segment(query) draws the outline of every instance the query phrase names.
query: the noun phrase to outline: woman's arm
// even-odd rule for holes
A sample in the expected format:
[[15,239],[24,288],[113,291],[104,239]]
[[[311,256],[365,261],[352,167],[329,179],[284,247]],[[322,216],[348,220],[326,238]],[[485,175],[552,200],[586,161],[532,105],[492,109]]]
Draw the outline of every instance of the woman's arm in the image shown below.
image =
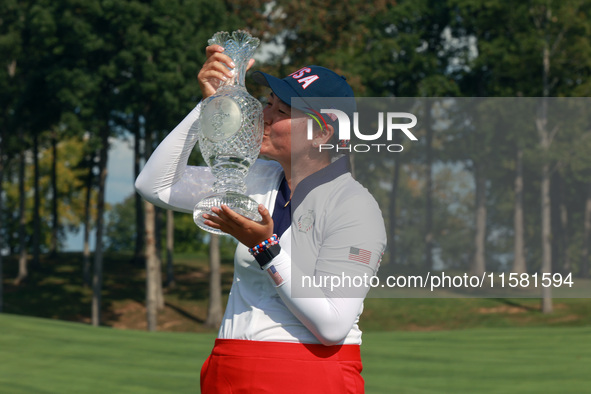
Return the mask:
[[160,144],[152,154],[139,175],[135,183],[136,190],[143,198],[157,206],[183,212],[192,213],[195,204],[210,193],[214,178],[208,167],[187,166],[189,156],[197,141],[196,121],[199,119],[200,105],[196,106],[173,130]]
[[[190,154],[197,141],[197,130],[196,125],[200,112],[200,105],[196,106],[185,118],[166,138],[153,153],[135,182],[136,189],[140,195],[155,205],[165,208],[192,214],[195,204],[210,193],[214,179],[208,167],[198,167],[186,166]],[[215,93],[221,82],[232,76],[234,65],[231,58],[223,53],[225,49],[218,45],[211,45],[206,48],[206,60],[197,77],[204,100]],[[254,59],[250,59],[247,69],[254,63]]]
[[325,230],[326,235],[323,240],[313,269],[307,268],[306,251],[299,250],[292,244],[290,255],[282,251],[266,268],[273,266],[276,273],[269,272],[271,278],[279,274],[283,281],[278,284],[276,288],[279,295],[289,309],[315,336],[322,344],[331,345],[341,343],[346,337],[361,312],[363,302],[370,288],[370,278],[376,274],[386,245],[386,233],[380,210],[374,200],[363,196],[357,196],[341,202],[331,212]]

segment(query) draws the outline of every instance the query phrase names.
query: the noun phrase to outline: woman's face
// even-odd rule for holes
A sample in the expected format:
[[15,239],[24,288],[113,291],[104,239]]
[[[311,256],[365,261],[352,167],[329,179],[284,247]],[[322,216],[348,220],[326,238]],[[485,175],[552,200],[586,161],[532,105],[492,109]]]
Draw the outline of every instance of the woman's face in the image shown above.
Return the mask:
[[291,107],[282,101],[272,93],[268,96],[268,103],[263,110],[264,124],[264,131],[260,154],[272,159],[276,160],[281,163],[285,163],[290,162],[292,151],[292,112]]
[[291,154],[291,107],[284,103],[272,93],[268,96],[268,104],[263,108],[264,128],[263,139],[260,151],[260,154],[283,163],[284,159],[289,159]]
[[264,131],[260,154],[269,158],[277,161],[283,165],[287,164],[291,164],[292,157],[298,159],[306,159],[313,150],[313,142],[307,139],[307,124],[308,118],[300,111],[289,106],[272,93],[268,96],[268,103],[263,110],[264,122]]

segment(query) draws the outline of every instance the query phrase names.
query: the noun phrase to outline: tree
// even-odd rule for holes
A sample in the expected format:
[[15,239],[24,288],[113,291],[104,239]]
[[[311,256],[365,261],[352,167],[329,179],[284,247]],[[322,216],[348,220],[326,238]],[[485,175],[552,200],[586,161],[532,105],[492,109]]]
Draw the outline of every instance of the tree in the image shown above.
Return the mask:
[[585,205],[584,223],[583,248],[581,254],[581,261],[580,276],[584,278],[589,278],[589,260],[591,240],[591,182],[587,184],[587,191]]
[[[5,160],[4,147],[6,143],[6,137],[4,133],[4,128],[0,126],[0,220],[3,215],[3,204],[4,199],[2,189],[4,174],[4,164]],[[3,252],[5,247],[4,242],[4,229],[0,227],[0,313],[2,313],[3,307],[3,279],[4,281],[3,272]],[[2,219],[0,222],[4,222]],[[0,85],[0,90],[2,87]]]
[[[144,213],[142,199],[138,193],[135,193],[134,205],[135,207],[135,216],[136,230],[134,256],[133,260],[135,264],[140,265],[145,264],[145,239],[139,230],[144,228]],[[142,127],[139,113],[135,113],[133,119],[133,123],[132,127],[134,142],[134,160],[133,164],[134,168],[134,179],[138,178],[141,168],[142,154],[141,150],[142,132]]]
[[[579,71],[587,75],[591,64],[591,55],[590,46],[587,40],[582,41],[579,36],[582,31],[589,28],[589,21],[586,16],[590,6],[581,1],[555,2],[547,1],[533,3],[530,9],[534,31],[537,37],[537,49],[541,56],[542,63],[541,84],[542,95],[536,123],[542,155],[547,155],[552,143],[560,129],[559,125],[551,127],[548,120],[548,98],[551,94],[560,92]],[[542,165],[541,174],[541,183],[542,240],[543,252],[541,273],[552,273],[551,228],[551,211],[550,182],[552,174],[552,164],[547,158]],[[542,309],[544,313],[552,313],[550,287],[543,287]],[[565,75],[565,68],[572,63],[572,55],[583,61],[582,69],[570,71]],[[581,59],[581,50],[588,57]]]
[[155,224],[155,213],[154,206],[150,203],[145,201],[146,235],[146,304],[148,328],[149,331],[155,331],[157,328],[157,311],[163,308],[164,304],[161,285],[161,263],[156,251],[156,243],[154,226]]
[[[494,1],[483,3],[470,0],[455,0],[462,18],[461,23],[468,32],[476,36],[479,56],[472,65],[471,74],[475,85],[486,86],[490,95],[519,95],[540,97],[537,115],[532,121],[536,128],[539,149],[536,156],[543,159],[539,162],[540,186],[540,205],[542,260],[541,272],[551,272],[552,266],[551,206],[550,187],[551,179],[556,163],[552,161],[550,150],[560,128],[553,125],[548,117],[548,96],[572,95],[576,92],[588,90],[589,65],[591,57],[586,33],[589,29],[588,4],[577,0],[567,1],[535,0],[508,6],[506,2]],[[515,185],[519,187],[523,183],[519,180],[520,175],[523,140],[517,140],[517,169]],[[544,312],[551,312],[549,288],[544,288],[542,308]],[[515,201],[516,237],[520,235],[520,200]],[[520,259],[524,251],[517,249],[515,258]],[[515,271],[522,270],[521,264],[517,259]],[[520,190],[515,191],[516,198],[521,196]],[[516,238],[516,247],[522,243]],[[505,24],[499,24],[498,20],[505,20]]]
[[[510,7],[502,1],[484,4],[468,0],[460,0],[450,2],[459,11],[453,28],[459,31],[461,35],[475,38],[475,44],[478,56],[464,59],[467,68],[457,70],[463,95],[480,97],[489,96],[513,96],[523,91],[523,78],[524,68],[519,65],[530,58],[524,58],[522,37],[517,38],[516,26],[519,22],[521,7]],[[477,220],[475,241],[476,249],[474,262],[479,268],[472,271],[480,273],[484,272],[485,258],[486,199],[488,194],[484,189],[488,178],[498,176],[491,173],[492,168],[486,165],[499,156],[498,149],[516,144],[517,150],[514,154],[516,159],[514,184],[516,188],[514,195],[515,256],[514,271],[519,272],[525,270],[523,258],[525,247],[523,239],[522,178],[522,155],[523,138],[518,136],[516,141],[506,141],[491,148],[492,139],[497,130],[489,128],[488,133],[477,131],[478,135],[472,140],[477,143],[469,150],[476,159],[474,168],[477,206]],[[499,25],[498,20],[505,20],[508,22]],[[487,153],[480,152],[483,146]],[[501,119],[507,116],[501,113]],[[507,111],[505,106],[501,111]],[[477,144],[481,140],[483,144]]]
[[[14,281],[14,285],[18,285],[26,279],[28,275],[27,261],[26,234],[25,202],[25,151],[24,148],[20,151],[18,169],[19,200],[19,207],[18,211],[19,223],[18,231],[19,247],[19,265],[18,274]],[[19,136],[22,140],[23,133],[21,128],[19,128]]]
[[[54,81],[60,74],[61,67],[64,57],[59,54],[61,33],[60,27],[63,21],[59,13],[59,6],[54,3],[44,1],[32,2],[27,9],[26,27],[23,38],[24,47],[36,47],[37,50],[27,54],[22,66],[26,69],[26,90],[22,98],[23,102],[23,108],[19,115],[23,126],[27,131],[27,136],[31,143],[33,151],[34,205],[32,246],[33,250],[33,265],[38,265],[41,246],[41,218],[39,214],[41,201],[39,181],[39,150],[43,149],[47,139],[43,138],[47,132],[51,131],[53,143],[57,144],[56,139],[63,113],[65,112],[64,103],[60,98],[60,89]],[[53,190],[53,246],[57,248],[57,237],[59,222],[57,216],[57,173],[53,172]],[[57,159],[55,144],[54,150],[53,169]]]
[[209,287],[208,310],[205,325],[212,328],[219,328],[222,321],[223,315],[221,280],[221,265],[220,244],[219,236],[215,234],[211,234],[210,238],[208,259],[209,259],[210,274]]
[[174,252],[174,216],[173,211],[169,210],[166,213],[167,217],[166,224],[166,288],[167,287],[171,288],[175,286],[175,281],[173,260]]
[[[105,204],[105,193],[107,173],[107,165],[109,145],[108,139],[110,134],[108,125],[105,118],[105,124],[100,128],[101,146],[99,154],[99,160],[98,169],[99,173],[98,182],[97,211],[95,248],[94,261],[94,272],[92,282],[93,295],[92,304],[92,324],[99,327],[101,320],[101,305],[102,293],[103,271],[103,236]],[[108,119],[107,115],[104,116]]]
[[130,218],[133,217],[135,209],[135,195],[131,195],[126,198],[121,203],[113,205],[109,211],[105,235],[105,244],[108,251],[130,251],[137,233],[135,227],[135,223],[130,223]]
[[92,301],[92,324],[97,327],[101,322],[101,311],[103,268],[103,240],[105,205],[105,193],[107,174],[107,166],[109,146],[109,139],[111,135],[111,121],[113,117],[113,112],[117,110],[117,88],[119,84],[119,74],[115,62],[115,56],[121,48],[117,32],[112,23],[112,18],[116,17],[119,10],[114,3],[101,9],[95,8],[96,4],[89,4],[84,16],[90,24],[92,31],[92,39],[102,38],[98,47],[88,47],[90,71],[95,73],[96,79],[94,86],[96,97],[93,101],[92,128],[98,135],[99,144],[98,161],[98,182],[96,232],[94,260],[94,271],[92,281],[93,296]]
[[[7,168],[7,159],[10,154],[16,154],[19,159],[19,179],[19,190],[24,190],[24,147],[21,140],[23,131],[16,121],[19,112],[22,106],[21,102],[24,89],[25,76],[22,71],[23,55],[22,46],[25,27],[27,3],[8,1],[0,5],[3,17],[0,23],[0,44],[4,59],[0,80],[3,89],[0,94],[3,111],[0,117],[1,123],[0,127],[2,131],[1,140],[3,154],[0,158],[3,171]],[[26,277],[26,253],[24,219],[24,195],[22,195],[19,204],[20,222],[18,231],[20,244],[19,273],[14,282],[18,283]],[[20,150],[14,142],[15,134],[22,144]],[[3,191],[0,186],[0,197]]]
[[583,202],[578,204],[583,207],[582,220],[583,218],[582,245],[579,258],[580,259],[578,272],[580,277],[585,278],[589,278],[591,245],[591,159],[588,152],[591,147],[591,133],[587,132],[582,138],[578,140],[572,155],[572,159],[569,164],[571,170],[574,178],[581,186],[579,195],[583,196]]
[[86,155],[87,167],[87,173],[85,185],[85,190],[83,222],[83,281],[86,286],[91,286],[91,265],[90,242],[90,232],[92,224],[91,221],[91,199],[93,188],[93,169],[94,155],[90,154]]
[[[144,138],[144,154],[147,159],[163,131],[167,131],[193,107],[197,98],[197,82],[195,76],[205,59],[203,48],[207,45],[207,40],[215,31],[227,28],[227,12],[222,2],[196,0],[188,2],[174,1],[154,1],[148,4],[137,1],[119,2],[118,11],[109,22],[117,29],[122,50],[117,55],[116,62],[122,78],[119,87],[120,113],[118,119],[133,119],[136,124],[133,128],[136,139],[136,156],[139,157],[140,135]],[[156,235],[159,229],[152,221],[157,219],[152,206],[144,205],[144,228],[139,229],[138,237],[146,237],[146,257],[149,294],[155,289],[161,289],[160,264],[156,244],[148,246],[148,242],[159,242]],[[158,304],[149,300],[149,307]],[[150,327],[156,327],[151,317]],[[150,311],[150,317],[156,312]]]

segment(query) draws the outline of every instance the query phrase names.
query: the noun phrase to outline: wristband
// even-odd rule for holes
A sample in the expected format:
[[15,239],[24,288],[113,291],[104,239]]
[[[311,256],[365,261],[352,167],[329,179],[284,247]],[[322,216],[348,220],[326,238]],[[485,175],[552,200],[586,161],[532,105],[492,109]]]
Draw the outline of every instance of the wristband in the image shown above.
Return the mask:
[[278,236],[274,233],[270,238],[247,250],[254,256],[255,256],[262,251],[273,245],[278,244],[279,240]]
[[281,250],[279,243],[270,246],[257,253],[254,257],[262,269],[265,266],[279,254]]

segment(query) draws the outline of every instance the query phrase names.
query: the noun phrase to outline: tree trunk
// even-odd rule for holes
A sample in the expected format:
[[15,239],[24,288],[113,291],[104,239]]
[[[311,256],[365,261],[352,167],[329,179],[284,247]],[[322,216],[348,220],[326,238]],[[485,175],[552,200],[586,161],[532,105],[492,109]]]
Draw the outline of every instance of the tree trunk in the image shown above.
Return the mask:
[[167,226],[166,236],[167,254],[167,271],[166,287],[171,288],[175,286],[174,269],[173,264],[174,242],[174,212],[171,210],[167,210],[167,218],[166,222]]
[[[544,158],[546,162],[542,165],[541,182],[541,204],[542,226],[541,232],[542,250],[542,255],[541,274],[547,273],[551,273],[552,269],[551,225],[550,166],[547,162],[548,158]],[[550,51],[548,42],[546,41],[543,48],[543,73],[542,77],[543,89],[543,96],[541,106],[536,123],[541,149],[544,155],[548,152],[551,144],[551,134],[548,128],[547,110],[549,91],[550,61]],[[542,287],[542,313],[551,313],[553,309],[552,304],[551,291],[551,287]],[[550,20],[550,9],[548,9],[548,20]]]
[[162,247],[162,226],[163,228],[162,221],[163,211],[160,207],[154,206],[155,214],[155,225],[154,229],[155,233],[155,239],[156,253],[161,262],[163,260]]
[[525,257],[524,218],[523,213],[523,153],[522,149],[517,147],[514,188],[514,259],[512,272],[520,274],[527,272]]
[[[159,310],[163,310],[165,305],[164,300],[163,291],[162,268],[162,235],[162,218],[164,210],[158,206],[153,206],[154,212],[154,222],[153,233],[155,246],[154,253],[156,258],[157,266],[155,273],[155,279],[154,286],[155,284],[156,307]],[[150,137],[146,140],[147,152],[151,154],[153,150],[153,145],[152,134],[147,133]],[[158,136],[158,132],[153,135]]]
[[[0,129],[0,218],[4,209],[3,202],[3,186],[4,168],[6,160],[5,151],[6,145],[6,138],[8,134],[2,129]],[[3,283],[4,279],[3,272],[3,260],[2,253],[4,246],[4,242],[3,231],[0,231],[0,314],[3,310]],[[15,74],[16,70],[16,60],[13,59],[10,63],[8,67],[8,73],[11,78],[13,78]]]
[[426,271],[430,271],[433,267],[433,204],[432,200],[433,196],[433,168],[432,149],[433,131],[431,125],[431,101],[426,99],[425,116],[426,140],[426,176],[425,195],[426,199],[425,206],[426,215],[425,220],[425,267]]
[[559,253],[560,251],[559,260],[560,264],[558,271],[566,273],[571,271],[571,262],[569,250],[569,220],[568,209],[566,202],[564,179],[559,174],[559,177],[561,184],[558,188],[559,197],[559,221],[560,225],[559,238]]
[[587,186],[587,193],[585,205],[584,218],[584,224],[583,247],[582,252],[581,267],[580,271],[579,276],[583,278],[589,278],[589,252],[591,241],[591,182]]
[[[389,260],[387,273],[393,274],[395,270],[397,253],[396,244],[397,213],[397,204],[398,188],[400,176],[400,172],[401,164],[400,155],[396,154],[394,156],[394,172],[392,180],[392,189],[390,198],[388,212],[389,210],[389,235],[388,240]],[[395,137],[393,143],[399,143],[399,137]]]
[[[157,223],[157,211],[155,206],[146,201],[144,204],[144,223],[145,237],[146,285],[146,302],[147,324],[149,331],[157,331],[157,311],[164,308],[164,301],[162,293],[161,266],[161,260],[158,251],[158,241],[156,229]],[[147,156],[152,153],[152,134],[146,129],[145,151]]]
[[57,131],[54,131],[51,136],[52,154],[51,184],[52,196],[52,223],[51,234],[50,255],[55,256],[58,251],[58,228],[59,224],[58,209],[58,196],[57,177],[58,179],[57,171],[58,151],[57,146],[58,142],[57,137]]
[[[14,281],[14,285],[18,285],[24,281],[28,275],[27,264],[26,235],[25,203],[25,189],[24,185],[25,179],[25,148],[22,146],[19,159],[19,247],[20,251],[19,254],[18,275]],[[19,140],[23,141],[23,135],[22,130],[19,133]]]
[[38,133],[33,131],[33,167],[34,175],[33,179],[34,185],[34,197],[33,220],[33,232],[32,245],[33,249],[32,268],[34,270],[38,269],[40,265],[40,227],[41,223],[40,214],[40,207],[39,176],[39,160]]
[[155,283],[155,272],[157,265],[157,260],[155,248],[154,229],[154,206],[145,200],[145,230],[146,252],[146,303],[147,323],[148,331],[156,331],[157,327],[157,315]]
[[[542,170],[541,193],[542,234],[542,257],[541,274],[551,274],[552,270],[552,265],[551,256],[552,252],[551,243],[551,231],[550,208],[551,204],[550,195],[550,169],[548,164],[544,164]],[[552,313],[552,306],[551,291],[550,287],[542,287],[542,309],[543,313]]]
[[99,177],[97,203],[96,236],[95,246],[94,263],[93,288],[92,309],[92,322],[93,326],[99,326],[101,323],[101,313],[103,270],[103,233],[104,223],[105,195],[107,172],[107,167],[109,144],[109,125],[104,125],[101,131],[101,144],[99,162]]
[[219,236],[212,233],[209,246],[209,262],[210,272],[208,313],[205,325],[209,327],[216,328],[220,327],[223,316],[223,314],[221,280],[221,261],[219,243]]
[[486,263],[485,258],[486,225],[487,218],[486,195],[486,180],[479,165],[475,165],[474,173],[476,190],[475,191],[475,225],[474,248],[474,255],[470,274],[480,276],[485,272]]
[[157,320],[158,310],[163,308],[164,305],[162,293],[161,272],[161,263],[156,250],[155,223],[155,206],[145,200],[145,229],[146,251],[146,303],[147,321],[148,331],[157,331]]
[[90,275],[91,267],[90,245],[89,241],[92,222],[90,205],[93,185],[93,169],[94,165],[93,154],[90,154],[88,161],[88,171],[86,181],[86,189],[84,213],[84,217],[83,252],[83,281],[85,286],[91,286],[91,279]]
[[[145,263],[145,242],[144,211],[143,202],[141,196],[137,193],[135,193],[135,212],[136,226],[135,249],[133,261],[138,266]],[[139,176],[142,155],[141,148],[141,126],[139,116],[136,115],[134,120],[135,124],[134,149],[134,180]]]
[[[3,187],[4,165],[4,146],[5,142],[3,130],[0,130],[0,215],[2,215],[3,209]],[[3,282],[4,278],[3,273],[3,256],[2,252],[4,247],[3,231],[0,231],[0,313],[4,312],[3,311]]]

